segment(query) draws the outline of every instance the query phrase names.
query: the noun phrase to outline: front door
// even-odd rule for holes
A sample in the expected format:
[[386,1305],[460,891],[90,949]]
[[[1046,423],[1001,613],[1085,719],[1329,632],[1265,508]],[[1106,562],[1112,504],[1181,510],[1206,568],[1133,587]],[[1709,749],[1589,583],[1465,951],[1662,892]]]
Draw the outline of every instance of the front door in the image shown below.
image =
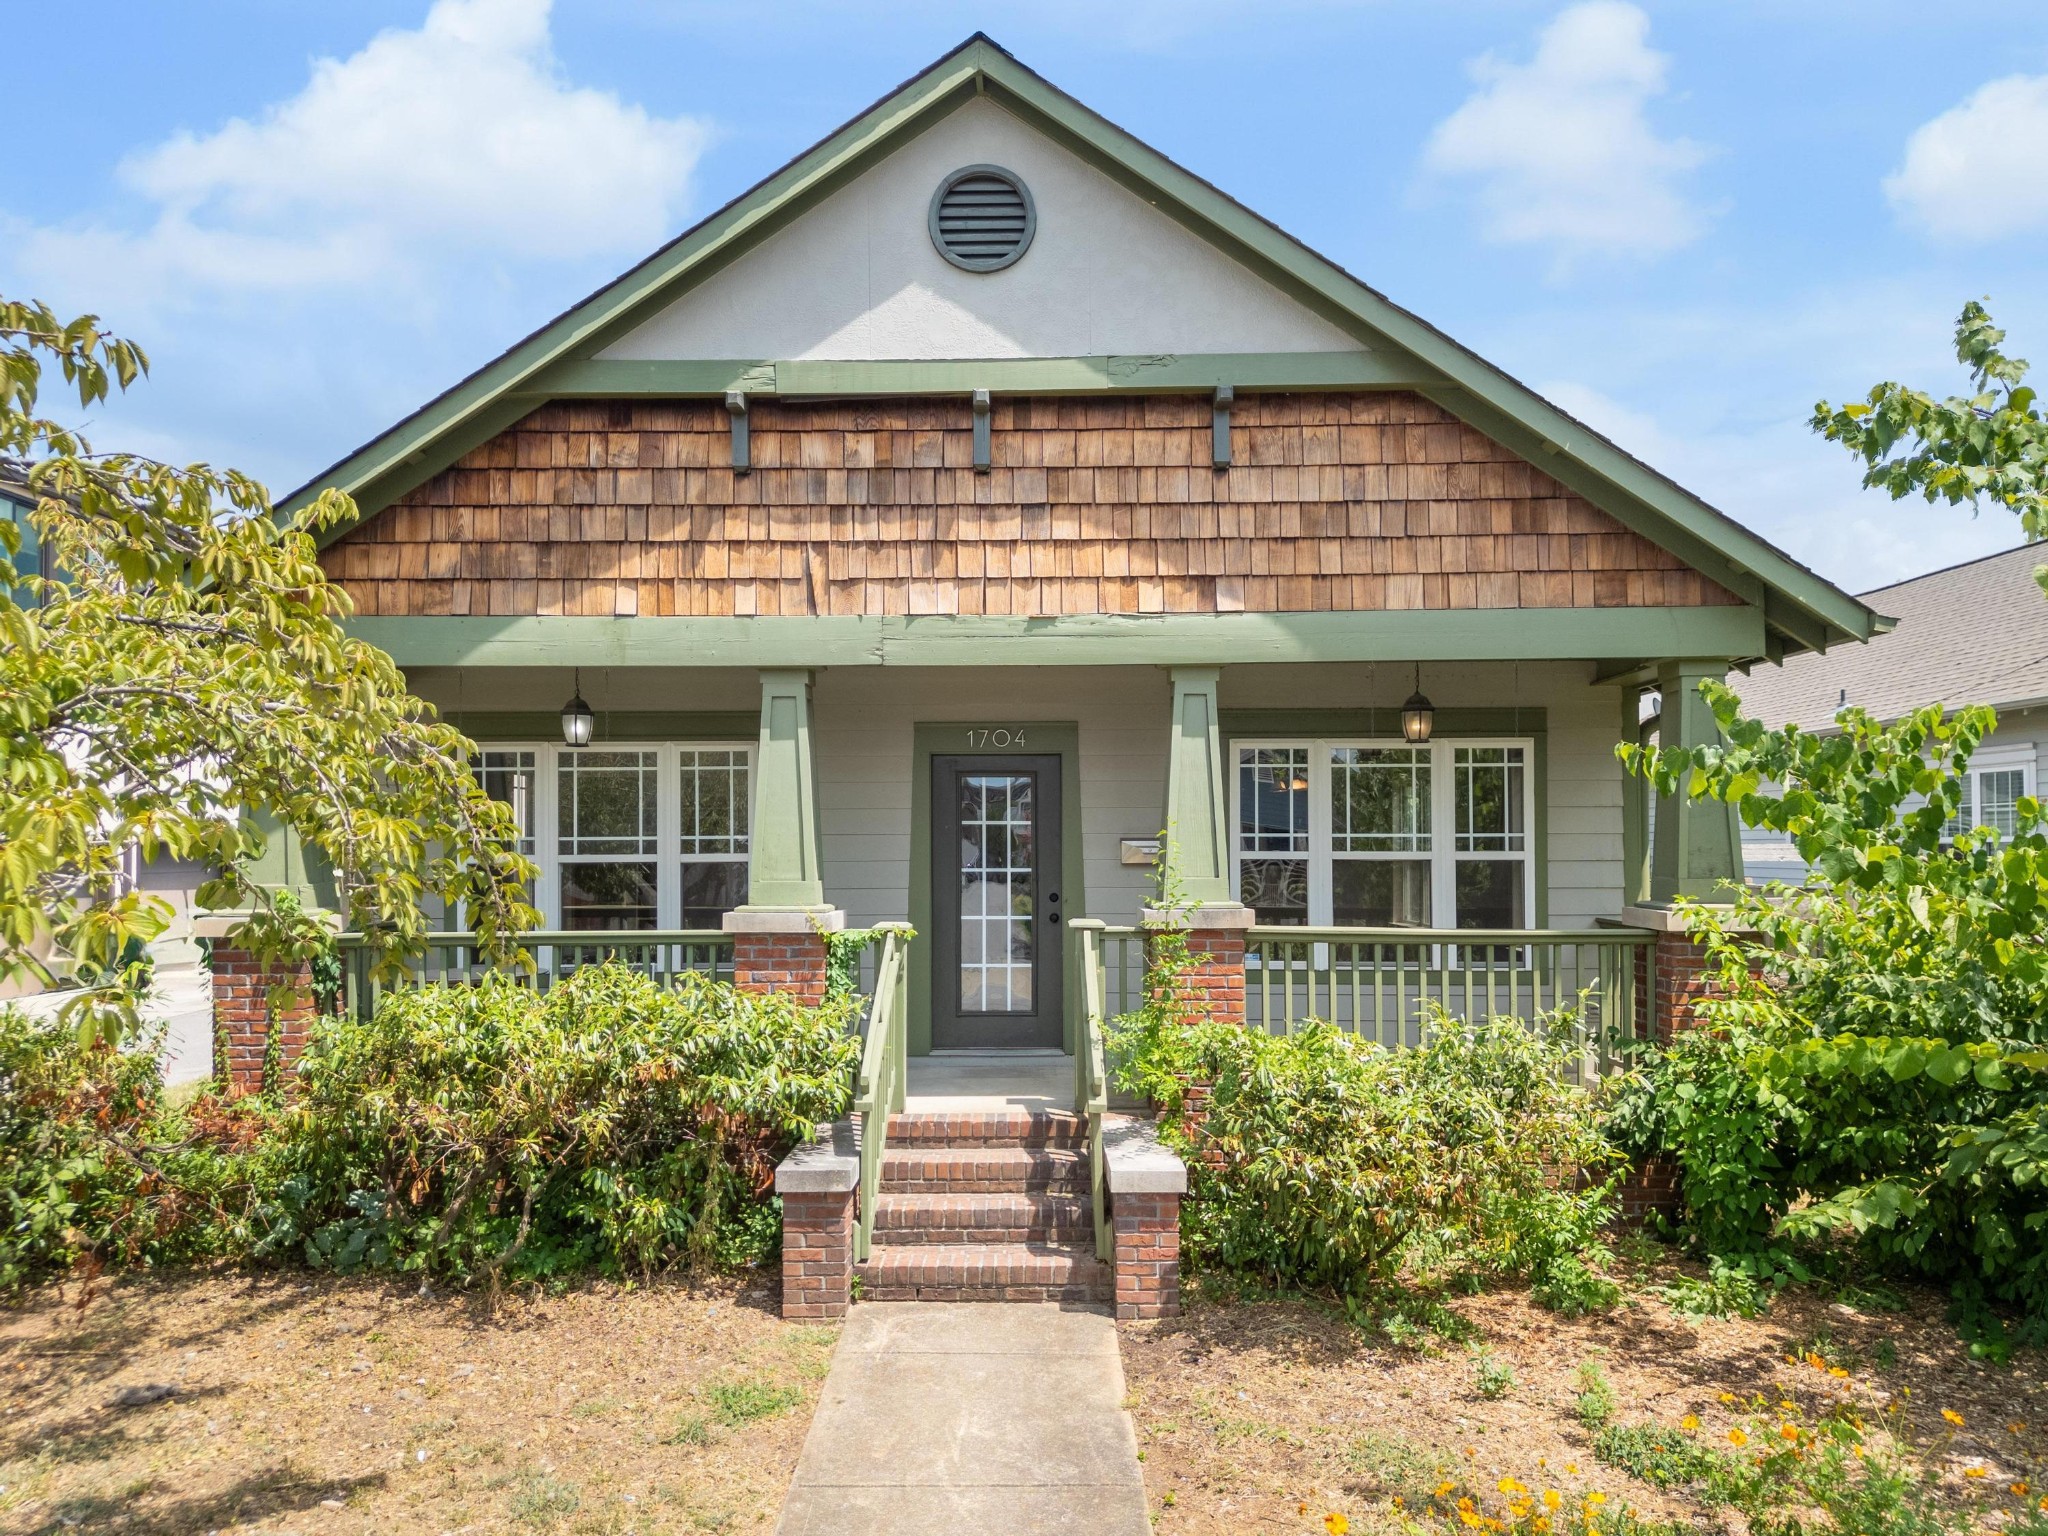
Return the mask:
[[1059,756],[941,756],[933,758],[933,916],[932,1042],[935,1049],[1060,1047],[1063,1040],[1062,929],[1060,790],[1061,762]]

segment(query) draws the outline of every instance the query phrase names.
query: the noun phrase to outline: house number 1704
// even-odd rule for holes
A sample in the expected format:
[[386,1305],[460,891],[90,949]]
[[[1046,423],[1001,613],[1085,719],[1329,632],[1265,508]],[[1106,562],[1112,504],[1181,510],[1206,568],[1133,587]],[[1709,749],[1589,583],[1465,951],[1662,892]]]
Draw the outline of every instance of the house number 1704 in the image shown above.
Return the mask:
[[966,732],[967,744],[973,748],[990,748],[1005,749],[1013,747],[1022,747],[1026,744],[1025,731],[1021,728],[968,728]]

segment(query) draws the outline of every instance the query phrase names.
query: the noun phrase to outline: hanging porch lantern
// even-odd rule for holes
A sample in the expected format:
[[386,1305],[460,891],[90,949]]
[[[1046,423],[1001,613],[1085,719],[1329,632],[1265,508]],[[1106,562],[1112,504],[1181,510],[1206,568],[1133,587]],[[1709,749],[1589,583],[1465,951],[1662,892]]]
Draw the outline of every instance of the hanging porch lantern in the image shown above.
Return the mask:
[[580,694],[580,669],[576,670],[573,698],[562,708],[561,717],[563,739],[566,745],[575,748],[587,746],[592,739],[594,727],[594,713]]
[[1416,689],[1403,704],[1401,714],[1402,735],[1409,743],[1419,744],[1428,742],[1432,734],[1434,710],[1432,703],[1420,688],[1419,662],[1416,666]]

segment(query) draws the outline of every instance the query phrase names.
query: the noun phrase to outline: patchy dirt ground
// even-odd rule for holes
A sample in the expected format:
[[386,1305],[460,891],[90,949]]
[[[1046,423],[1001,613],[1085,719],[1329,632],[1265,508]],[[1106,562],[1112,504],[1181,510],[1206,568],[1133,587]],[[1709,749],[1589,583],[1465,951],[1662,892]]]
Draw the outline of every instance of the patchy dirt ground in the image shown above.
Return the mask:
[[1841,1399],[1876,1423],[1894,1423],[1942,1469],[1943,1490],[1979,1508],[1987,1528],[2001,1524],[2048,1493],[2048,1360],[2032,1352],[2005,1369],[1972,1361],[1934,1296],[1909,1296],[1902,1311],[1861,1311],[1811,1293],[1781,1296],[1761,1318],[1697,1319],[1672,1310],[1657,1289],[1680,1272],[1664,1263],[1610,1316],[1567,1320],[1539,1308],[1518,1290],[1451,1301],[1475,1335],[1463,1344],[1428,1335],[1418,1346],[1365,1337],[1338,1316],[1310,1303],[1193,1301],[1184,1318],[1123,1328],[1123,1360],[1158,1532],[1206,1536],[1323,1532],[1326,1513],[1343,1514],[1354,1533],[1399,1526],[1397,1496],[1411,1512],[1447,1483],[1493,1507],[1503,1478],[1574,1501],[1592,1492],[1650,1519],[1725,1526],[1731,1519],[1601,1462],[1576,1411],[1582,1363],[1596,1361],[1615,1395],[1611,1424],[1651,1424],[1678,1436],[1687,1414],[1699,1420],[1688,1441],[1725,1450],[1731,1428],[1814,1417]]
[[772,1529],[838,1330],[787,1325],[776,1316],[773,1282],[581,1289],[559,1297],[507,1301],[493,1315],[471,1299],[426,1299],[390,1283],[286,1276],[120,1279],[78,1312],[55,1290],[0,1316],[0,1532],[109,1532],[153,1536],[252,1531],[344,1536],[373,1532],[754,1532]]

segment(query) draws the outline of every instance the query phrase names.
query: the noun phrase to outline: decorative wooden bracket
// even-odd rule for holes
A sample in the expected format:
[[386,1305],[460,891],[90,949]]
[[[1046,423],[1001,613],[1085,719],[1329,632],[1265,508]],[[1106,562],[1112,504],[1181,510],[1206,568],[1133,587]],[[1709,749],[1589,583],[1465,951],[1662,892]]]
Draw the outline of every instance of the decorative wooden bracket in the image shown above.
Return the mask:
[[751,470],[748,404],[744,391],[732,390],[726,393],[725,400],[731,423],[731,466],[735,472],[745,473]]
[[1232,460],[1231,412],[1234,401],[1234,388],[1230,384],[1216,386],[1212,407],[1212,465],[1218,469],[1230,467]]
[[973,424],[973,468],[976,473],[989,473],[992,465],[991,426],[990,420],[991,404],[990,392],[986,389],[975,389],[972,398]]

